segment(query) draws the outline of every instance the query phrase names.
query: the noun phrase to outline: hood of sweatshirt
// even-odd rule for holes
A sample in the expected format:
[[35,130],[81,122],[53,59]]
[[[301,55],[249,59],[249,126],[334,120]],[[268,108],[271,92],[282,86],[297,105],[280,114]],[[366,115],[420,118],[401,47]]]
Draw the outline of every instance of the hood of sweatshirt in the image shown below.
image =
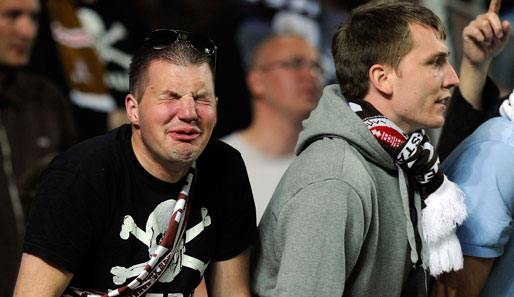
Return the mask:
[[309,145],[312,141],[324,137],[322,136],[343,138],[361,153],[365,158],[381,167],[391,170],[398,170],[393,159],[389,154],[379,143],[368,129],[360,117],[350,108],[349,104],[340,91],[339,85],[335,84],[324,88],[322,96],[317,107],[313,110],[308,119],[303,122],[303,130],[299,135],[299,139],[295,150],[297,155]]

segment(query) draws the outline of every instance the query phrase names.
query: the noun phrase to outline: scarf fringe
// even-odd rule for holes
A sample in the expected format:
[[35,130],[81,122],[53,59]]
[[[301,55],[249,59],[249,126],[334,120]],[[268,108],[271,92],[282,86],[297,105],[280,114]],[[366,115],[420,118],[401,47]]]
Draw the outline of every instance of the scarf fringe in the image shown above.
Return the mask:
[[422,211],[423,238],[428,243],[437,242],[455,230],[464,220],[467,216],[466,206],[464,202],[464,194],[460,188],[454,183],[444,176],[443,184],[425,200],[426,207]]
[[464,202],[464,194],[457,184],[453,183],[445,176],[443,184],[425,200],[426,207],[422,211],[422,218],[423,238],[426,243],[428,252],[428,263],[424,264],[425,268],[429,268],[430,274],[435,277],[444,272],[449,272],[452,270],[460,270],[463,266],[463,257],[460,244],[455,232],[457,225],[461,225],[467,216],[466,206]]
[[463,256],[460,244],[455,232],[452,232],[437,242],[427,243],[429,263],[424,263],[423,268],[429,271],[431,276],[436,277],[444,272],[456,271],[463,268]]

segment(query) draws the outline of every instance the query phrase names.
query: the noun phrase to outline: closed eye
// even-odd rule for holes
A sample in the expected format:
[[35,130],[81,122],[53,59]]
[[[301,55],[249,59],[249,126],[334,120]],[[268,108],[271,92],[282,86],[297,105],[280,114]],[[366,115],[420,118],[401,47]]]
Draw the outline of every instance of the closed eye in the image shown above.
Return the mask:
[[211,100],[211,96],[208,94],[201,94],[194,96],[194,100],[197,101],[202,102],[209,103],[213,100]]

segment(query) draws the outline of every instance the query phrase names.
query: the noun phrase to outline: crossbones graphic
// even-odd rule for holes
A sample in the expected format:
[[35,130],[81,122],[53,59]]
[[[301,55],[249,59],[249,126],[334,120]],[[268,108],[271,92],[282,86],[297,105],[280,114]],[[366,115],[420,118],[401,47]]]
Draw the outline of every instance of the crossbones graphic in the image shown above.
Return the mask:
[[[144,231],[137,226],[132,216],[126,215],[121,227],[120,236],[123,240],[127,240],[132,235],[148,247],[149,259],[163,238],[168,226],[176,202],[173,198],[160,203],[149,216]],[[185,244],[189,242],[199,235],[203,230],[211,224],[211,219],[206,208],[201,208],[202,221],[185,231],[185,238],[180,239],[178,249],[165,273],[159,278],[159,282],[170,283],[181,270],[183,266],[199,271],[202,276],[208,264],[200,260],[185,254]],[[125,283],[127,279],[135,277],[143,270],[147,262],[143,262],[126,268],[119,266],[112,267],[110,272],[113,276],[113,281],[117,286]]]

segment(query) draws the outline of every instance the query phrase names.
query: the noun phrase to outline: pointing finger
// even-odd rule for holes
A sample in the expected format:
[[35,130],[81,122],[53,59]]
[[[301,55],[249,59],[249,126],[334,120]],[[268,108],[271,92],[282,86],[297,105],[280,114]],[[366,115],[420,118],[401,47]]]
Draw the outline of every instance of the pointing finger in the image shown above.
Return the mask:
[[488,11],[491,12],[498,14],[499,13],[502,1],[503,0],[491,0]]

